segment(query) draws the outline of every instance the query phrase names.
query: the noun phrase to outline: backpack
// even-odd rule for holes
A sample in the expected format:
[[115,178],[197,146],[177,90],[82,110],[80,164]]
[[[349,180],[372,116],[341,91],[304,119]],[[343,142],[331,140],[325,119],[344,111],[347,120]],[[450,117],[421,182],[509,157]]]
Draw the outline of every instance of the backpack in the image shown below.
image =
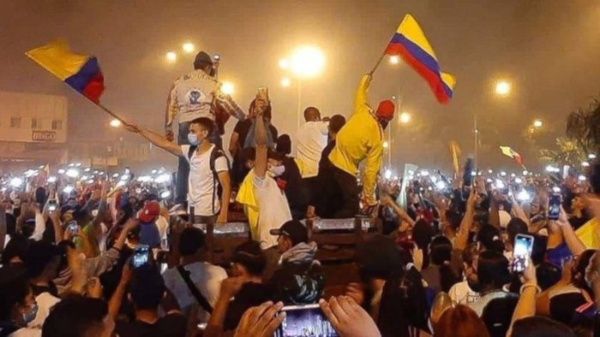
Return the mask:
[[[222,195],[222,187],[219,182],[218,177],[218,173],[215,168],[215,163],[216,159],[222,157],[226,158],[228,169],[230,166],[229,160],[225,153],[221,148],[216,145],[215,144],[211,151],[209,161],[209,166],[211,171],[213,175],[213,186],[217,186],[217,194],[220,199]],[[191,159],[198,146],[196,145],[191,145],[188,151],[187,157],[190,162]],[[214,207],[215,198],[215,194],[213,190],[212,197],[212,213],[216,214]]]

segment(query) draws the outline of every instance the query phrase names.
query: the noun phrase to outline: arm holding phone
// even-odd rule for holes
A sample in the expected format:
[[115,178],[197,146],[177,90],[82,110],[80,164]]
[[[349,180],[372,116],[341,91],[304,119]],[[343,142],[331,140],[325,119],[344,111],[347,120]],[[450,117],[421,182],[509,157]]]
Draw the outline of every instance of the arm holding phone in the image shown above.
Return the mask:
[[573,255],[577,256],[584,252],[586,248],[582,241],[578,238],[573,228],[569,222],[564,210],[561,205],[559,219],[555,222],[558,224],[561,231],[564,239],[569,249]]
[[473,219],[475,212],[475,208],[479,200],[478,194],[472,188],[467,202],[466,211],[462,220],[459,227],[454,243],[454,248],[462,251],[466,248],[470,231],[473,224]]

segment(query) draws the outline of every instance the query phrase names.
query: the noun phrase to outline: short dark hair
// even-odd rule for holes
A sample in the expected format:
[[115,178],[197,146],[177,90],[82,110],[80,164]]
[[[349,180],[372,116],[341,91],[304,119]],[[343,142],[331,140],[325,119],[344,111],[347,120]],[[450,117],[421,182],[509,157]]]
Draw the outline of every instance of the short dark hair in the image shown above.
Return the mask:
[[548,318],[540,316],[534,316],[521,319],[514,322],[512,332],[512,337],[575,337],[576,335],[568,326]]
[[240,161],[245,164],[248,161],[255,161],[256,156],[256,152],[255,148],[251,147],[247,147],[242,150],[240,154]]
[[501,252],[494,250],[484,250],[479,254],[478,261],[477,272],[479,283],[485,288],[493,287],[493,289],[501,289],[503,285],[509,281],[509,263],[505,256]]
[[1,265],[8,265],[11,259],[15,257],[19,257],[23,261],[25,260],[25,256],[29,245],[29,240],[20,234],[12,234],[10,240],[6,246],[2,254],[0,261]]
[[204,117],[200,117],[191,121],[190,124],[198,124],[202,126],[205,130],[207,130],[209,137],[214,131],[215,125],[213,121],[211,119]]
[[483,225],[480,229],[477,236],[479,241],[483,246],[487,250],[495,250],[500,252],[504,252],[504,245],[501,239],[500,231],[495,227],[491,225]]
[[521,219],[519,218],[512,218],[508,223],[506,228],[510,242],[513,243],[517,234],[527,234],[529,233],[527,224]]
[[99,299],[90,298],[79,295],[69,295],[56,304],[51,310],[42,327],[42,337],[85,337],[97,334],[91,334],[91,330],[98,330],[102,329],[104,319],[108,314],[108,308],[107,303]]
[[276,151],[285,155],[287,155],[291,153],[292,142],[290,136],[287,134],[282,134],[277,138],[276,147]]
[[235,248],[232,259],[232,262],[241,264],[247,269],[249,273],[253,275],[258,276],[262,275],[266,266],[266,257],[263,251],[260,246],[259,242],[255,241],[248,241],[241,244]]
[[320,112],[317,107],[309,106],[311,107],[307,107],[304,111],[304,117],[308,122],[308,120],[311,115],[312,114],[316,114],[319,119],[320,117]]
[[146,309],[153,310],[158,307],[166,290],[163,278],[155,265],[145,265],[134,270],[130,288],[130,292],[135,309]]
[[23,303],[28,294],[32,291],[26,276],[26,272],[24,268],[20,266],[5,266],[0,269],[0,321],[11,321],[11,315],[16,305]]
[[436,265],[441,265],[445,263],[450,261],[452,256],[452,250],[453,250],[451,241],[446,237],[441,235],[434,237],[430,244],[431,256],[430,256],[432,264],[433,263]]
[[60,252],[58,247],[46,241],[32,241],[29,245],[27,252],[25,256],[25,265],[27,269],[29,278],[39,277],[46,269],[56,256],[60,256]]
[[183,256],[188,256],[196,254],[197,252],[205,246],[205,236],[204,232],[200,229],[194,227],[190,227],[184,229],[180,235],[179,246],[178,246],[180,254]]
[[335,114],[337,115],[332,116],[329,122],[329,130],[332,132],[336,133],[345,125],[346,121],[345,117],[339,114]]

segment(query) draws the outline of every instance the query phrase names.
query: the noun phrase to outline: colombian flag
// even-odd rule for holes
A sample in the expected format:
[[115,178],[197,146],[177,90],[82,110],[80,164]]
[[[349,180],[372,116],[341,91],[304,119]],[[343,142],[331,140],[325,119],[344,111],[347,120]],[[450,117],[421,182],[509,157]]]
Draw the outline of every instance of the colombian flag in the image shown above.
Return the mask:
[[67,43],[63,40],[59,40],[26,52],[26,55],[37,63],[93,102],[98,104],[101,95],[104,90],[103,76],[96,58],[91,56],[77,54],[71,51]]
[[524,167],[523,161],[523,157],[509,146],[500,146],[500,149],[503,155],[507,156],[515,160],[517,164],[518,164],[522,167]]
[[416,71],[428,82],[434,93],[437,99],[441,103],[447,103],[453,95],[453,91],[456,81],[452,75],[441,72],[438,61],[432,48],[416,20],[408,13],[402,21],[387,48],[385,53],[389,55],[399,55]]

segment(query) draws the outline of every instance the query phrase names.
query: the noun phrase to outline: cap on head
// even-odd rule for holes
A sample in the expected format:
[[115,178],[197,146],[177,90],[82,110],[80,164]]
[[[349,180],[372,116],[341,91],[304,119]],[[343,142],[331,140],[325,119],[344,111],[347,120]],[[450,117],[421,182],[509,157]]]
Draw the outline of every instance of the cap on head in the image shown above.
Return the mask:
[[376,113],[377,117],[382,119],[389,120],[393,119],[394,116],[395,106],[394,102],[390,100],[384,100],[379,103]]
[[157,219],[160,214],[160,204],[156,201],[150,201],[145,204],[139,215],[139,220],[144,223],[148,223],[152,222]]
[[194,69],[198,69],[202,68],[206,66],[211,66],[213,65],[213,61],[210,55],[203,51],[200,51],[196,56],[194,62]]
[[302,242],[308,243],[308,230],[300,221],[296,220],[290,220],[282,225],[279,229],[272,229],[270,232],[271,235],[279,236],[283,235],[291,239],[293,246]]

